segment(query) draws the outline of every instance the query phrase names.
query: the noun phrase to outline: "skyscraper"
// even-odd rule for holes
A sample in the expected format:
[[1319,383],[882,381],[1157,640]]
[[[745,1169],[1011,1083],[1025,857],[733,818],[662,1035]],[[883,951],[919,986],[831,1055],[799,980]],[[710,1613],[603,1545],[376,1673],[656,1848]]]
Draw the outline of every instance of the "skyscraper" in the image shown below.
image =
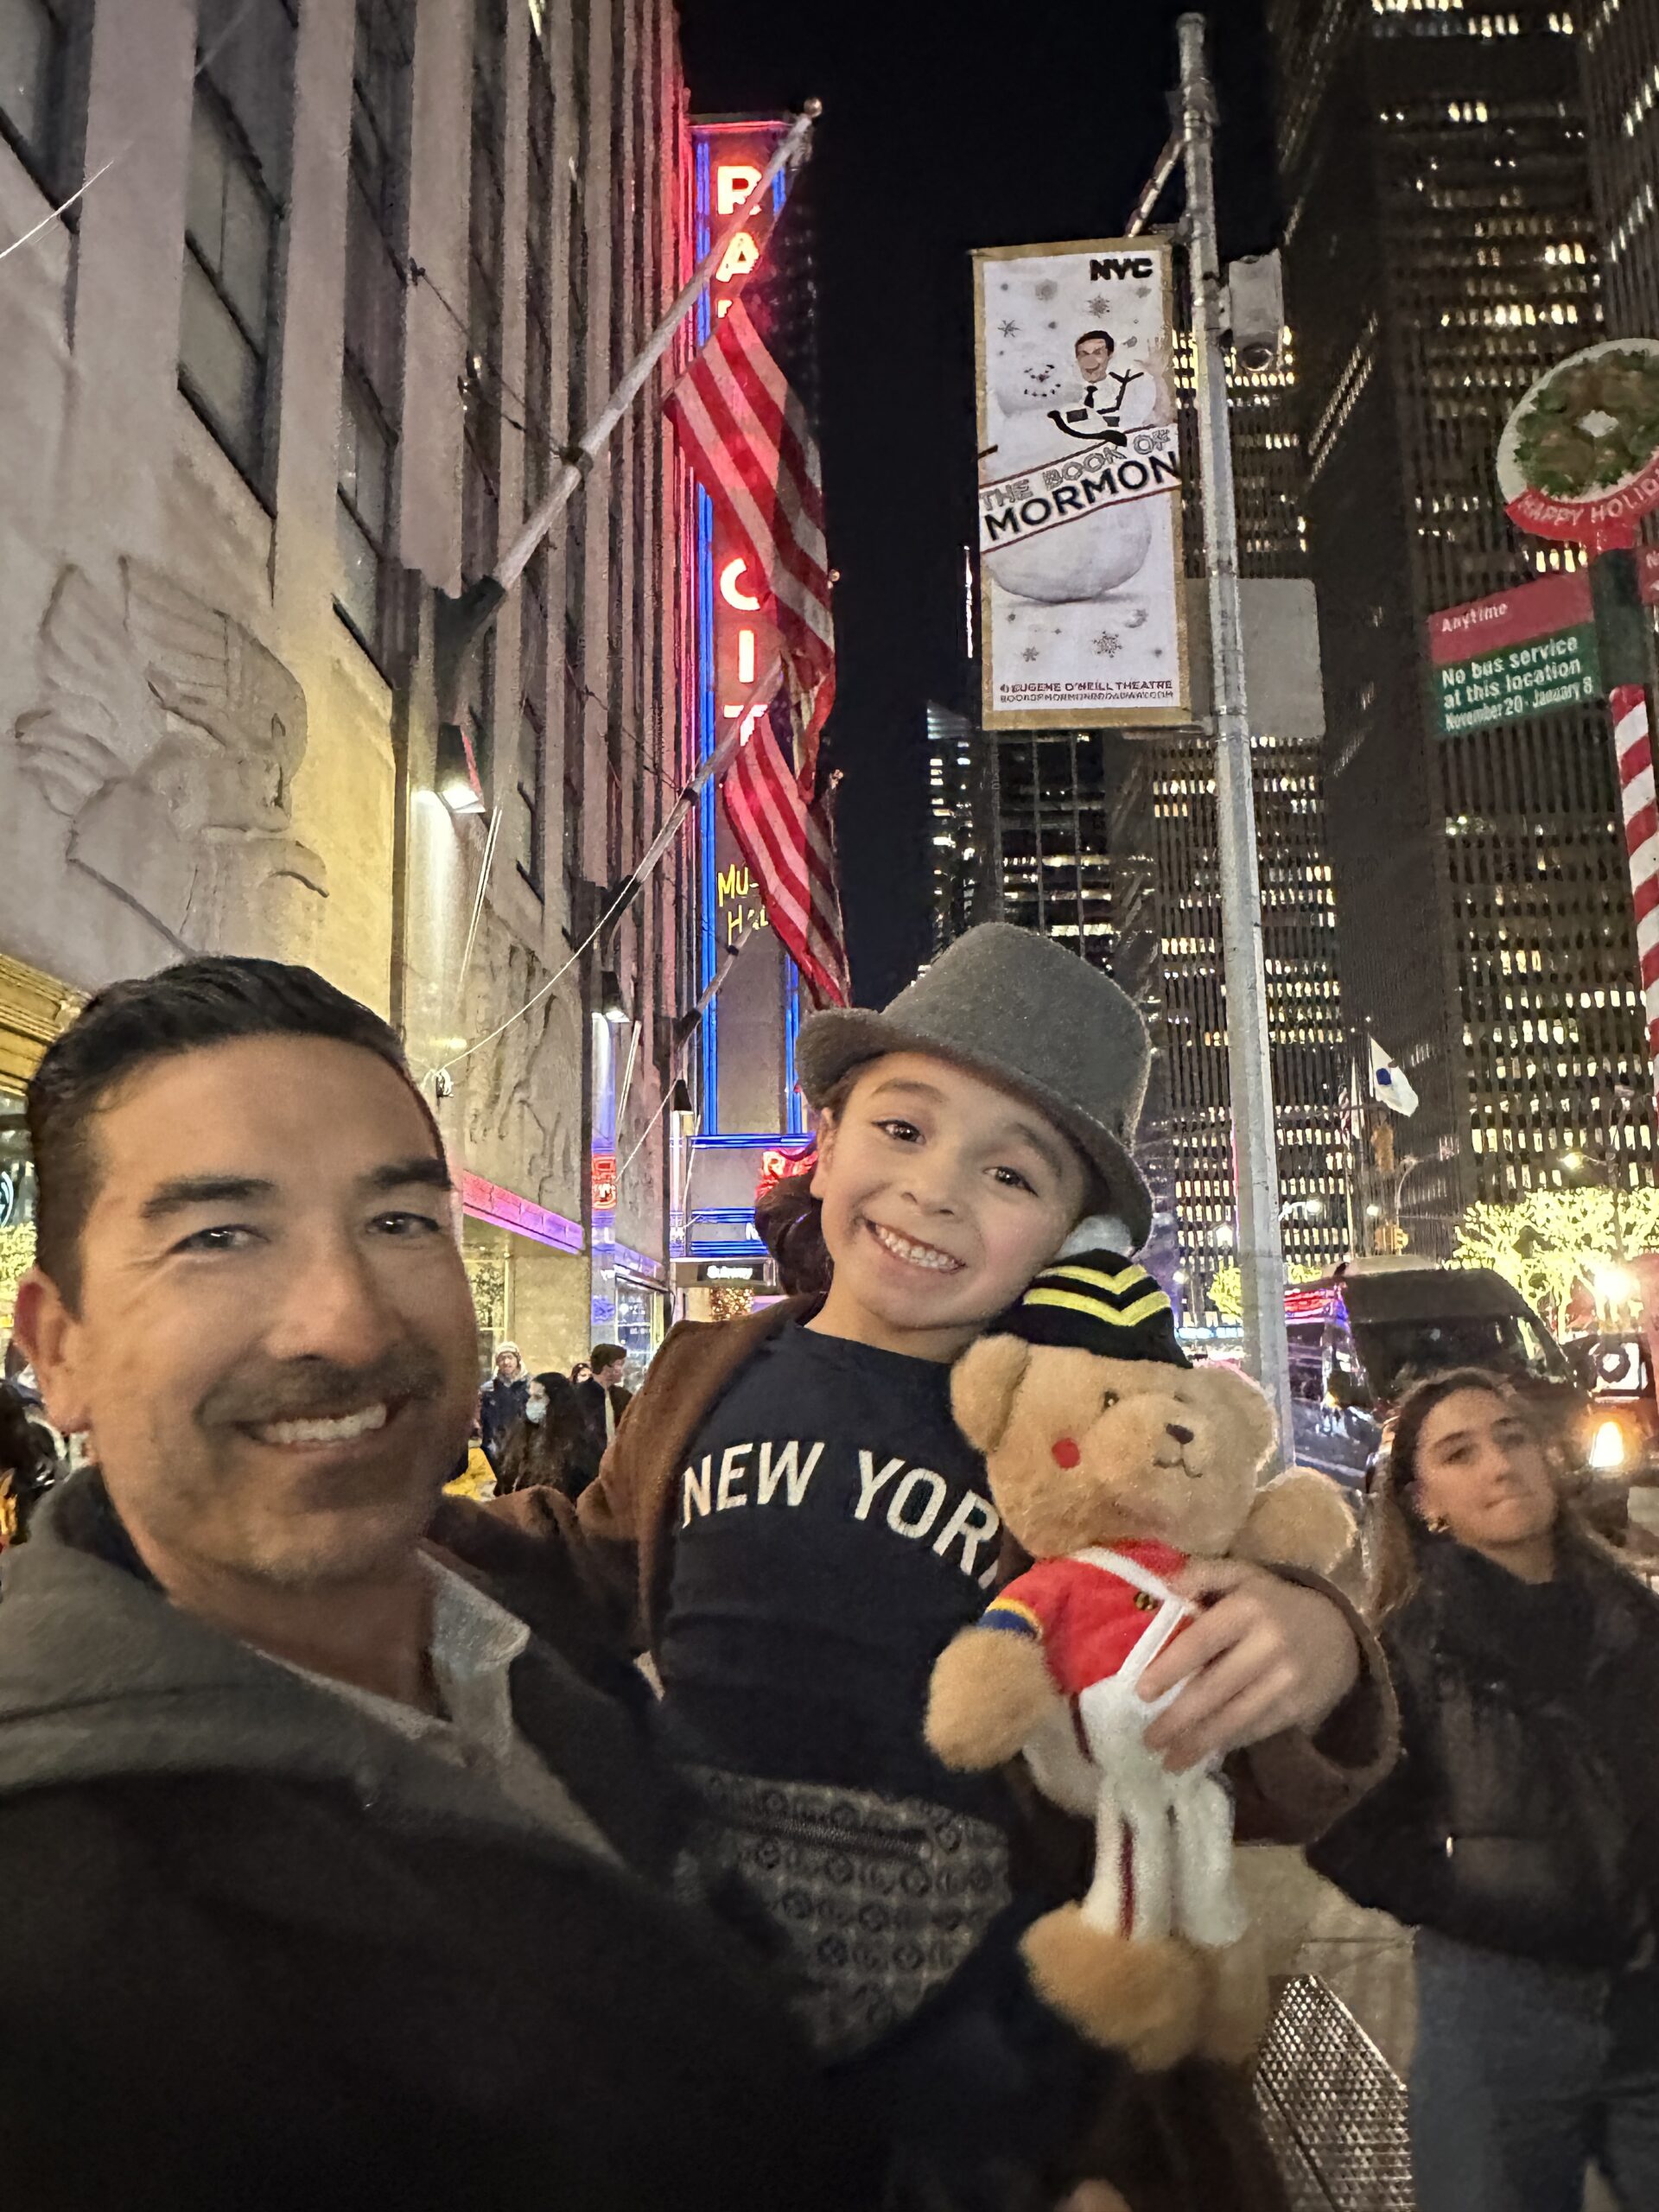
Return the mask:
[[1407,1068],[1422,1105],[1402,1135],[1401,1213],[1415,1247],[1442,1250],[1469,1200],[1514,1197],[1551,1175],[1550,1155],[1584,1144],[1634,1170],[1651,1159],[1643,1066],[1631,916],[1605,714],[1595,707],[1442,739],[1430,734],[1423,639],[1427,614],[1577,561],[1577,553],[1520,537],[1503,517],[1492,455],[1504,416],[1543,366],[1602,334],[1599,266],[1572,16],[1533,0],[1489,11],[1461,0],[1268,0],[1278,76],[1288,303],[1300,353],[1311,568],[1318,581],[1327,713],[1325,781],[1345,1003]]
[[1580,47],[1592,185],[1603,248],[1604,305],[1608,332],[1615,335],[1659,335],[1659,0],[1583,0],[1580,14]]

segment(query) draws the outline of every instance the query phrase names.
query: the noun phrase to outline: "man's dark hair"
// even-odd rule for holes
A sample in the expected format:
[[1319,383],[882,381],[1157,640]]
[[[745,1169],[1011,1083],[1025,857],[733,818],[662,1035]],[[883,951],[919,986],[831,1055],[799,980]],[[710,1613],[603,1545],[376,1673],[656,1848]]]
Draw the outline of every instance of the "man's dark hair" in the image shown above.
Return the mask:
[[589,1364],[594,1376],[620,1361],[626,1363],[627,1356],[625,1346],[602,1342],[593,1346],[590,1353]]
[[1104,343],[1109,351],[1116,352],[1116,342],[1109,333],[1103,329],[1096,329],[1083,333],[1074,343],[1074,352],[1084,344],[1091,341],[1100,341]]
[[50,1046],[27,1088],[26,1111],[36,1180],[36,1261],[73,1311],[79,1298],[79,1242],[98,1186],[91,1121],[113,1090],[133,1071],[150,1062],[190,1050],[264,1036],[317,1037],[348,1043],[373,1052],[410,1084],[442,1158],[443,1144],[431,1110],[412,1080],[398,1039],[385,1020],[308,968],[252,957],[201,957],[176,963],[149,976],[121,980],[94,995],[74,1021]]

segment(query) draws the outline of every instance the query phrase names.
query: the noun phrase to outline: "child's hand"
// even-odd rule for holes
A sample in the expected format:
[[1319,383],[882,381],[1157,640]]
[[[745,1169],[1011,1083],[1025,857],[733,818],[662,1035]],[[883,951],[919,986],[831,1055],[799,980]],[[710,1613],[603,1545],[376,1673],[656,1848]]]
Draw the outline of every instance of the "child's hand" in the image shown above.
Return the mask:
[[1214,1754],[1226,1754],[1289,1728],[1319,1726],[1354,1686],[1360,1669],[1357,1643],[1342,1610],[1325,1595],[1242,1560],[1194,1561],[1169,1580],[1172,1589],[1192,1601],[1213,1601],[1146,1671],[1138,1688],[1148,1702],[1184,1684],[1180,1695],[1148,1726],[1145,1741],[1173,1771],[1184,1771]]

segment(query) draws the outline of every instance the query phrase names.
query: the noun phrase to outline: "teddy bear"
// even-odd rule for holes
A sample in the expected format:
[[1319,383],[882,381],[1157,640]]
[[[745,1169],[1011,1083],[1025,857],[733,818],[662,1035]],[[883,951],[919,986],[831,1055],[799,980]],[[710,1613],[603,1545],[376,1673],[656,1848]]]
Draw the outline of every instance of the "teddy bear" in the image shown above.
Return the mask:
[[1230,1558],[1329,1571],[1353,1541],[1354,1520],[1334,1483],[1300,1468],[1260,1484],[1277,1444],[1275,1421],[1262,1392],[1231,1368],[1190,1365],[1177,1340],[1169,1300],[1148,1274],[1086,1227],[956,1366],[950,1391],[957,1426],[986,1459],[989,1485],[1006,1530],[1033,1560],[939,1656],[931,1681],[925,1732],[935,1754],[954,1770],[988,1770],[1022,1752],[1038,1788],[1060,1807],[1096,1821],[1096,1866],[1087,1897],[1036,1920],[1023,1939],[1027,1965],[1040,1996],[1089,2038],[1155,2072],[1193,2053],[1236,2062],[1249,2056],[1266,2023],[1267,1984],[1233,1878],[1231,1802],[1213,1763],[1176,1775],[1144,1745],[1144,1728],[1161,1706],[1136,1694],[1141,1675],[1197,1614],[1168,1585],[1190,1557]]

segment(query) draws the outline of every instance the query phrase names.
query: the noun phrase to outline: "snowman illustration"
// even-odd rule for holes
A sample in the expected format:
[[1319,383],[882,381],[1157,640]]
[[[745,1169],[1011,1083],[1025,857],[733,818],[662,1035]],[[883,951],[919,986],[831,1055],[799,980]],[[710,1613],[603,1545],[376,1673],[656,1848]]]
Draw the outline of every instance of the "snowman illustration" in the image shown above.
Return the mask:
[[[1123,372],[1120,382],[1111,380],[1109,340],[1085,365],[1080,340],[1077,370],[1051,353],[1037,352],[1005,359],[995,371],[995,443],[983,457],[987,475],[1004,480],[1075,453],[1081,436],[1109,454],[1126,442],[1125,432],[1157,412],[1158,380],[1146,372]],[[1138,500],[1102,505],[1034,537],[1001,544],[985,554],[985,566],[1000,588],[1024,600],[1051,605],[1099,600],[1135,577],[1147,558],[1152,535],[1151,502]],[[1104,373],[1091,380],[1087,369],[1097,360]]]

